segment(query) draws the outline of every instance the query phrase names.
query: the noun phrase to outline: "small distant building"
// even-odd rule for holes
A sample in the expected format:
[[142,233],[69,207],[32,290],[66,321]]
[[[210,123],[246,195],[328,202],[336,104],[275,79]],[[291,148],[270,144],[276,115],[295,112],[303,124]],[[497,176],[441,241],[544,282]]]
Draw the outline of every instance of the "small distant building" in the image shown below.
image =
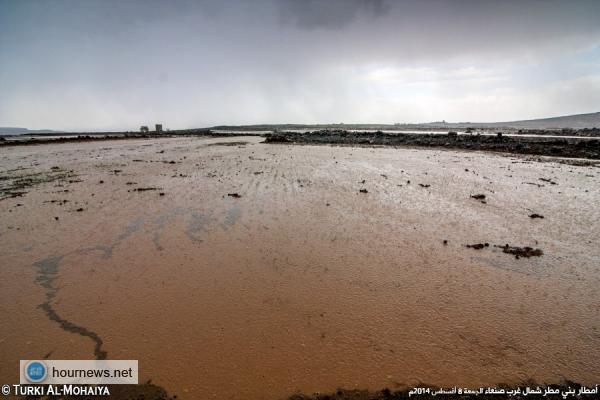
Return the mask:
[[140,132],[143,133],[148,133],[149,131],[149,130],[148,126],[141,126],[140,128]]
[[155,126],[155,130],[157,134],[159,134],[163,133],[163,129],[162,124],[156,124]]

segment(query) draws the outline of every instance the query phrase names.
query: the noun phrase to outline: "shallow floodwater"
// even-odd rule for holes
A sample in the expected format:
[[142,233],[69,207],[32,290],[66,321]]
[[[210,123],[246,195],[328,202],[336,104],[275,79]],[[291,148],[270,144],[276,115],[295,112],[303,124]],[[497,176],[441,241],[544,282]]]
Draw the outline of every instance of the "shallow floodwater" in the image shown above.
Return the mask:
[[[139,359],[141,382],[149,380],[181,398],[283,399],[295,393],[331,392],[338,388],[399,388],[424,383],[443,386],[473,386],[521,383],[530,379],[540,383],[556,383],[566,379],[592,385],[600,382],[600,366],[600,169],[477,152],[355,147],[267,145],[256,137],[187,138],[69,143],[0,149],[1,176],[71,170],[70,177],[35,184],[21,197],[1,199],[0,256],[0,382],[18,382],[18,359],[90,359],[105,351],[108,359]],[[506,244],[543,249],[544,256],[518,259],[493,246]],[[479,242],[491,245],[479,251],[464,246]],[[68,331],[58,320],[67,321],[81,329]],[[486,194],[486,205],[472,198],[470,194]],[[533,213],[543,214],[543,219],[528,218]]]

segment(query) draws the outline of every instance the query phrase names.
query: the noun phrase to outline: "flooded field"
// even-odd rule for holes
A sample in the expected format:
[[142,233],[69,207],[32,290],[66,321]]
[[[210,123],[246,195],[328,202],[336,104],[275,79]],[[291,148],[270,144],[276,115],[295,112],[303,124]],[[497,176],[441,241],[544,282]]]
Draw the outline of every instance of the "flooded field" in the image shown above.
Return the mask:
[[[53,144],[0,149],[0,265],[2,276],[0,283],[0,382],[17,382],[19,359],[139,359],[141,382],[150,380],[178,398],[284,399],[296,393],[331,392],[338,388],[397,389],[422,384],[474,387],[527,382],[558,383],[568,380],[590,385],[600,383],[600,168],[482,152],[271,144],[263,144],[260,137],[185,138]],[[502,251],[505,245],[540,249],[544,255],[518,258]]]

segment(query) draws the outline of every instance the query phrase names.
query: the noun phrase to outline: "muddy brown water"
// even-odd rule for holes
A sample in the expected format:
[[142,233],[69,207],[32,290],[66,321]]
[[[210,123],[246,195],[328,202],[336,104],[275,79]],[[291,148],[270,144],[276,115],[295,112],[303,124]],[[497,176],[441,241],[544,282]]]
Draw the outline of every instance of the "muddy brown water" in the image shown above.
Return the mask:
[[[26,189],[27,195],[1,200],[0,253],[0,382],[18,382],[18,359],[91,359],[139,359],[141,381],[149,380],[181,398],[283,399],[295,393],[332,392],[337,388],[392,389],[426,383],[439,386],[517,384],[531,379],[541,383],[557,383],[566,379],[590,385],[600,382],[600,169],[477,152],[261,144],[261,138],[184,138],[57,144],[0,149],[1,176],[50,171],[52,167],[73,171],[76,180],[43,182]],[[493,244],[542,248],[544,256],[517,260]],[[465,244],[489,242],[490,246],[481,250],[466,249]],[[486,195],[487,205],[469,197],[479,192]],[[213,144],[230,141],[244,142],[231,146]],[[529,219],[531,213],[543,214],[545,219]],[[149,186],[159,190],[135,191]]]

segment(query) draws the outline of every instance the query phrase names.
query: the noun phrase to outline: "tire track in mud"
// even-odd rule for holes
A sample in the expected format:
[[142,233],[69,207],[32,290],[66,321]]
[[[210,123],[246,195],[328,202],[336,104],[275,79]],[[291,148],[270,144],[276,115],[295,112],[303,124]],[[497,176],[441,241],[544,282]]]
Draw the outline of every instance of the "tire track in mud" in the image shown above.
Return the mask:
[[161,238],[167,225],[174,223],[179,217],[187,216],[189,219],[186,224],[184,232],[190,241],[196,243],[201,243],[202,241],[200,234],[207,231],[207,227],[213,220],[213,212],[202,213],[197,210],[179,207],[177,207],[169,211],[154,218],[152,222],[153,224],[153,236],[152,240],[157,251],[161,251],[164,249],[161,243]]

